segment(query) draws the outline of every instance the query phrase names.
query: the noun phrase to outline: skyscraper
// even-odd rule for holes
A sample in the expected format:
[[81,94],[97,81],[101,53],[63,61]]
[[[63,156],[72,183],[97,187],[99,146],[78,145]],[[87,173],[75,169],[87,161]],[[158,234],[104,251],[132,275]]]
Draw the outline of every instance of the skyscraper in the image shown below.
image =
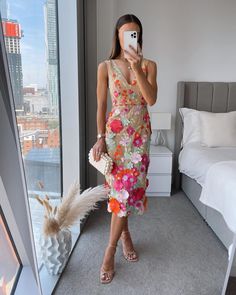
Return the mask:
[[8,18],[7,5],[6,0],[0,0],[0,10],[2,20],[3,18],[6,19]]
[[57,47],[58,49],[57,40],[57,33],[56,10],[56,0],[47,0],[44,6],[45,30],[45,41],[46,45],[47,63],[47,81],[48,95],[51,114],[58,115],[58,99],[59,101],[58,94],[58,68]]
[[22,36],[21,26],[16,20],[6,19],[2,19],[3,31],[6,49],[8,57],[9,68],[12,84],[13,93],[14,97],[15,107],[16,110],[23,110],[23,82],[22,63],[20,47],[20,40]]

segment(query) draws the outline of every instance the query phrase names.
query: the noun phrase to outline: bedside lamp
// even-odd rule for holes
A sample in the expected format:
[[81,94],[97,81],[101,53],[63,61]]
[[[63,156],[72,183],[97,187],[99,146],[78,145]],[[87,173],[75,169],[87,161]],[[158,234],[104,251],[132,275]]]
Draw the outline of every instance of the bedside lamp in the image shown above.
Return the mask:
[[156,146],[159,145],[164,145],[166,144],[166,140],[162,130],[170,130],[171,128],[171,113],[152,112],[150,113],[151,121],[151,126],[152,130],[157,130],[157,133],[154,144],[152,144]]

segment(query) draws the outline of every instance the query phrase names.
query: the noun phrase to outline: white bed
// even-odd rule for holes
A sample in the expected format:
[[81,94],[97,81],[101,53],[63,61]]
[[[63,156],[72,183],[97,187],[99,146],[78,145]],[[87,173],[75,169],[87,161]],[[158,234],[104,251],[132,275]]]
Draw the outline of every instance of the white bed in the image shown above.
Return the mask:
[[215,148],[205,147],[201,146],[199,142],[192,142],[185,145],[179,154],[179,171],[190,177],[198,182],[202,186],[204,185],[206,174],[209,168],[214,164],[221,161],[227,161],[236,160],[236,147],[213,147]]
[[[181,189],[192,203],[206,222],[212,229],[221,241],[231,255],[229,255],[229,261],[222,293],[224,295],[229,281],[229,277],[236,276],[236,256],[235,252],[236,244],[236,219],[234,207],[236,209],[236,183],[235,179],[236,171],[236,149],[231,146],[236,146],[235,128],[228,139],[232,140],[234,143],[232,144],[226,140],[222,141],[229,147],[223,148],[221,144],[215,144],[220,137],[222,138],[229,134],[230,128],[225,127],[225,121],[220,121],[212,125],[211,132],[207,133],[210,129],[205,124],[204,114],[200,125],[199,125],[193,111],[193,116],[196,120],[191,120],[191,113],[190,116],[190,121],[185,124],[190,131],[184,134],[183,118],[179,111],[180,108],[189,108],[198,111],[202,111],[215,113],[227,113],[236,111],[236,82],[205,82],[179,81],[177,89],[177,101],[175,131],[175,142],[173,168],[174,180],[174,186],[176,190]],[[199,134],[205,146],[213,146],[210,148],[199,145]],[[189,124],[195,124],[194,128],[188,128]],[[227,212],[227,221],[223,216]],[[222,179],[217,184],[215,179]],[[190,145],[185,145],[187,139]],[[227,202],[222,196],[227,196]],[[205,125],[207,128],[200,128]],[[219,208],[223,209],[220,213]],[[195,142],[190,144],[190,141]]]
[[[232,207],[236,208],[236,147],[213,147],[203,146],[199,141],[187,142],[180,151],[178,159],[178,165],[180,173],[183,175],[183,190],[189,197],[207,223],[211,226],[228,250],[229,255],[232,244],[233,233],[231,224],[235,223],[235,213]],[[201,189],[193,188],[190,189],[186,181],[186,177],[188,177],[197,183]],[[215,218],[215,213],[220,214],[224,221],[222,225],[210,222]],[[229,192],[227,187],[233,187],[233,192]],[[194,194],[190,193],[196,189],[197,189],[197,193]],[[190,131],[194,129],[196,126],[191,126]],[[227,230],[224,229],[227,224]],[[229,208],[229,203],[232,206]],[[212,211],[213,208],[217,211]],[[216,231],[220,228],[220,231]]]
[[[236,217],[234,211],[236,207],[236,147],[217,147],[215,148],[202,146],[199,142],[191,142],[184,146],[179,155],[179,168],[180,172],[195,180],[196,182],[200,184],[202,188],[199,200],[204,204],[218,211],[226,221],[227,225],[232,232],[235,232],[235,219]],[[232,244],[228,245],[228,254],[230,255]]]

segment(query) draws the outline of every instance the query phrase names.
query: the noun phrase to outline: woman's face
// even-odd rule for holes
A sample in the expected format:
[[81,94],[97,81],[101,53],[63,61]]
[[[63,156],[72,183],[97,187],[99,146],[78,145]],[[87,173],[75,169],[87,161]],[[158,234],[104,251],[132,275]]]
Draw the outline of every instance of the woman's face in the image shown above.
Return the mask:
[[124,34],[123,36],[124,31],[136,31],[138,32],[137,35],[138,38],[136,39],[139,40],[140,29],[138,24],[137,24],[133,22],[129,22],[131,23],[127,23],[121,26],[118,32],[119,39],[121,48],[124,49]]

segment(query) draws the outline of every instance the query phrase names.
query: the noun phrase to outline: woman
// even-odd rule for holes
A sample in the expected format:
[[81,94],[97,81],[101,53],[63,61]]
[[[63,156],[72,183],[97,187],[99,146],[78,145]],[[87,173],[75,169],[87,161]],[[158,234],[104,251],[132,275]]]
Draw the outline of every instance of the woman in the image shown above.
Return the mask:
[[[141,50],[142,48],[142,27],[141,23],[137,17],[131,14],[127,14],[120,17],[116,23],[114,35],[112,52],[109,59],[102,62],[98,65],[97,88],[97,126],[98,136],[97,141],[93,147],[93,156],[96,161],[100,160],[101,153],[107,152],[113,160],[114,164],[112,172],[106,176],[106,183],[110,188],[107,211],[112,213],[110,231],[109,243],[106,249],[100,273],[100,283],[109,283],[113,279],[114,273],[114,257],[118,240],[121,236],[124,257],[129,261],[133,262],[138,260],[138,255],[134,248],[128,226],[128,216],[133,213],[141,215],[147,208],[147,199],[145,194],[145,190],[148,184],[148,180],[146,176],[149,164],[149,152],[151,132],[150,117],[147,109],[147,105],[152,106],[156,101],[158,88],[156,83],[157,71],[156,62],[143,58]],[[129,51],[124,50],[123,33],[128,30],[134,30],[138,32],[138,46],[137,53],[131,45]],[[112,102],[112,109],[109,114],[108,118],[106,118],[107,103],[107,87],[109,86]],[[124,53],[127,54],[125,59]]]

